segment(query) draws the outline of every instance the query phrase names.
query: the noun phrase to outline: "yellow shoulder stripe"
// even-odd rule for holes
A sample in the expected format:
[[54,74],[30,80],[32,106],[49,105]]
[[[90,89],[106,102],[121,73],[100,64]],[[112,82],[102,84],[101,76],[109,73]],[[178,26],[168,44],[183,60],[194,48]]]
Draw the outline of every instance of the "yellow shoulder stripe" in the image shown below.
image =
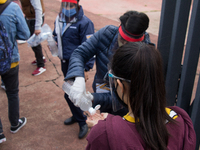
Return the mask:
[[134,123],[135,123],[135,118],[131,117],[128,112],[123,118],[128,121]]
[[11,63],[11,67],[9,68],[15,68],[18,64],[19,66],[19,62],[13,62],[15,63]]
[[169,108],[166,108],[166,111],[169,116],[173,119],[175,119],[179,116],[178,115],[176,112]]
[[[178,116],[178,114],[176,112],[169,108],[167,108],[165,109],[167,113],[172,119],[176,119]],[[134,123],[135,123],[135,118],[131,117],[128,112],[123,118],[128,121]],[[166,123],[168,122],[167,120]]]

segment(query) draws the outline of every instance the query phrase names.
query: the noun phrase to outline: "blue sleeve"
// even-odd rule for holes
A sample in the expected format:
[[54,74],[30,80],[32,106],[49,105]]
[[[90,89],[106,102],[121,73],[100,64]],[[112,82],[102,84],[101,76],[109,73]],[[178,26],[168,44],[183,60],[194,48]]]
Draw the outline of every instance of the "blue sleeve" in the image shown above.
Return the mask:
[[111,94],[110,92],[108,93],[92,93],[92,94],[94,98],[93,103],[93,107],[94,107],[99,104],[101,105],[100,110],[102,112],[106,112],[114,115],[118,115],[122,117],[128,113],[128,108],[125,108],[125,107],[121,109],[117,110],[119,111],[114,112],[112,108],[112,101]]
[[17,20],[16,29],[17,27],[16,39],[27,40],[30,36],[30,32],[27,24],[21,9],[17,4],[16,7],[15,12],[16,16],[15,16]]
[[112,105],[111,94],[110,92],[108,93],[92,93],[93,97],[94,97],[93,104],[94,107],[99,104],[101,105],[100,110],[103,112],[111,112],[112,110]]
[[88,71],[93,68],[95,60],[95,58],[93,56],[85,65],[85,71]]
[[[89,20],[87,24],[83,27],[82,26],[80,34],[81,44],[91,37],[94,33],[94,26],[92,22],[92,21]],[[85,70],[88,71],[93,68],[94,63],[95,59],[93,56],[85,65]]]
[[80,77],[84,77],[84,69],[85,63],[91,59],[92,57],[98,53],[99,48],[98,48],[101,35],[101,30],[104,30],[102,29],[101,29],[95,33],[94,34],[94,35],[87,40],[88,41],[82,43],[78,48],[74,50],[70,58],[69,62],[67,76],[66,74],[65,80],[67,80],[78,76]]
[[102,45],[104,45],[101,42],[101,38],[104,38],[104,33],[107,27],[105,27],[94,33],[94,35],[84,42],[76,49],[73,52],[70,58],[69,63],[67,75],[66,74],[65,80],[67,80],[78,76],[80,77],[84,77],[84,69],[85,63],[91,59],[94,55],[98,55],[99,52],[100,54],[100,49],[103,49]]

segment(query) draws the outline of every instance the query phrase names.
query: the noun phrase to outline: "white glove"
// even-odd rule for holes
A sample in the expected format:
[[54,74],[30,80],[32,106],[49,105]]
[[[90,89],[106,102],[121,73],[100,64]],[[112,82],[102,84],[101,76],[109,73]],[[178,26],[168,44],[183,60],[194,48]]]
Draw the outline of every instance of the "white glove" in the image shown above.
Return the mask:
[[79,102],[80,101],[83,94],[86,93],[85,79],[82,77],[76,77],[74,82],[70,90],[69,97],[69,99],[74,103],[75,107]]
[[92,94],[88,91],[88,92],[85,93],[85,97],[88,98],[86,99],[92,102],[94,98]]
[[76,103],[73,104],[76,106],[81,108],[79,109],[82,109],[84,111],[89,111],[89,108],[93,107],[92,106],[93,95],[89,92],[83,92],[85,93],[81,96],[80,100],[76,100]]

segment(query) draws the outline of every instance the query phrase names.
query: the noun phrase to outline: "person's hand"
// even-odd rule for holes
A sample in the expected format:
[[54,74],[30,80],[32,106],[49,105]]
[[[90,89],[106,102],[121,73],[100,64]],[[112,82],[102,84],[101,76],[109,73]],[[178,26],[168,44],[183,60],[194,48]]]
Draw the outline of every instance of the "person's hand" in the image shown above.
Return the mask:
[[74,104],[74,105],[79,107],[84,111],[85,111],[87,110],[83,110],[84,109],[80,107],[84,105],[86,104],[90,106],[91,105],[92,107],[92,102],[94,98],[92,94],[88,91],[89,92],[84,92],[79,100],[77,99]]
[[79,107],[79,102],[84,94],[86,94],[85,79],[82,77],[76,77],[74,82],[70,90],[69,97],[69,98],[74,104],[74,105]]
[[90,128],[97,124],[99,120],[103,120],[107,117],[108,113],[100,113],[99,109],[96,114],[95,112],[95,114],[91,116],[90,114],[89,116],[89,112],[84,112],[84,114],[88,116],[86,122],[88,124],[88,128],[89,126]]
[[41,30],[36,30],[34,31],[35,35],[39,35],[41,32]]

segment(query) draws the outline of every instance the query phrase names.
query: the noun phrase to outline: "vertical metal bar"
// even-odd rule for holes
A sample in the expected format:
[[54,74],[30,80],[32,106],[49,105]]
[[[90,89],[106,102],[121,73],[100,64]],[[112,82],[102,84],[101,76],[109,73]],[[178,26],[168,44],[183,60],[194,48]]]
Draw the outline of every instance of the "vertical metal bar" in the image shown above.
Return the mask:
[[193,103],[193,106],[191,114],[191,118],[193,122],[194,127],[196,134],[196,150],[199,150],[200,138],[200,127],[199,129],[200,125],[200,121],[199,117],[200,111],[200,93],[199,95],[200,91],[200,77],[199,75],[199,80],[196,93],[195,99]]
[[176,9],[174,19],[174,23],[172,32],[171,45],[170,49],[168,65],[166,79],[166,83],[167,101],[168,105],[174,105],[177,93],[178,83],[179,76],[181,71],[181,63],[184,45],[187,27],[189,14],[191,2],[191,0],[177,0],[176,7]]
[[[192,11],[190,24],[189,28],[187,44],[186,43],[185,57],[182,72],[180,86],[178,94],[178,101],[177,105],[182,108],[189,112],[189,108],[194,82],[195,77],[198,63],[200,46],[199,44],[200,42],[200,14],[200,1],[198,0],[194,0],[193,2],[193,6]],[[193,103],[192,111],[191,116],[192,122],[193,120],[194,127],[196,134],[197,139],[196,144],[196,150],[200,149],[199,148],[200,140],[200,128],[199,130],[200,122],[199,118],[200,110],[200,76],[199,78],[198,85],[197,87],[195,99]]]
[[194,0],[193,2],[193,6],[192,11],[190,24],[189,29],[187,42],[186,46],[185,55],[182,72],[181,75],[181,80],[178,93],[178,100],[177,105],[184,109],[188,112],[193,88],[194,82],[195,77],[198,63],[199,56],[200,42],[200,1],[198,0]]
[[159,31],[157,47],[160,52],[162,56],[163,60],[164,75],[166,76],[168,60],[169,56],[169,52],[171,43],[171,39],[172,31],[173,26],[174,18],[176,3],[177,0],[163,0],[162,5],[160,21]]

